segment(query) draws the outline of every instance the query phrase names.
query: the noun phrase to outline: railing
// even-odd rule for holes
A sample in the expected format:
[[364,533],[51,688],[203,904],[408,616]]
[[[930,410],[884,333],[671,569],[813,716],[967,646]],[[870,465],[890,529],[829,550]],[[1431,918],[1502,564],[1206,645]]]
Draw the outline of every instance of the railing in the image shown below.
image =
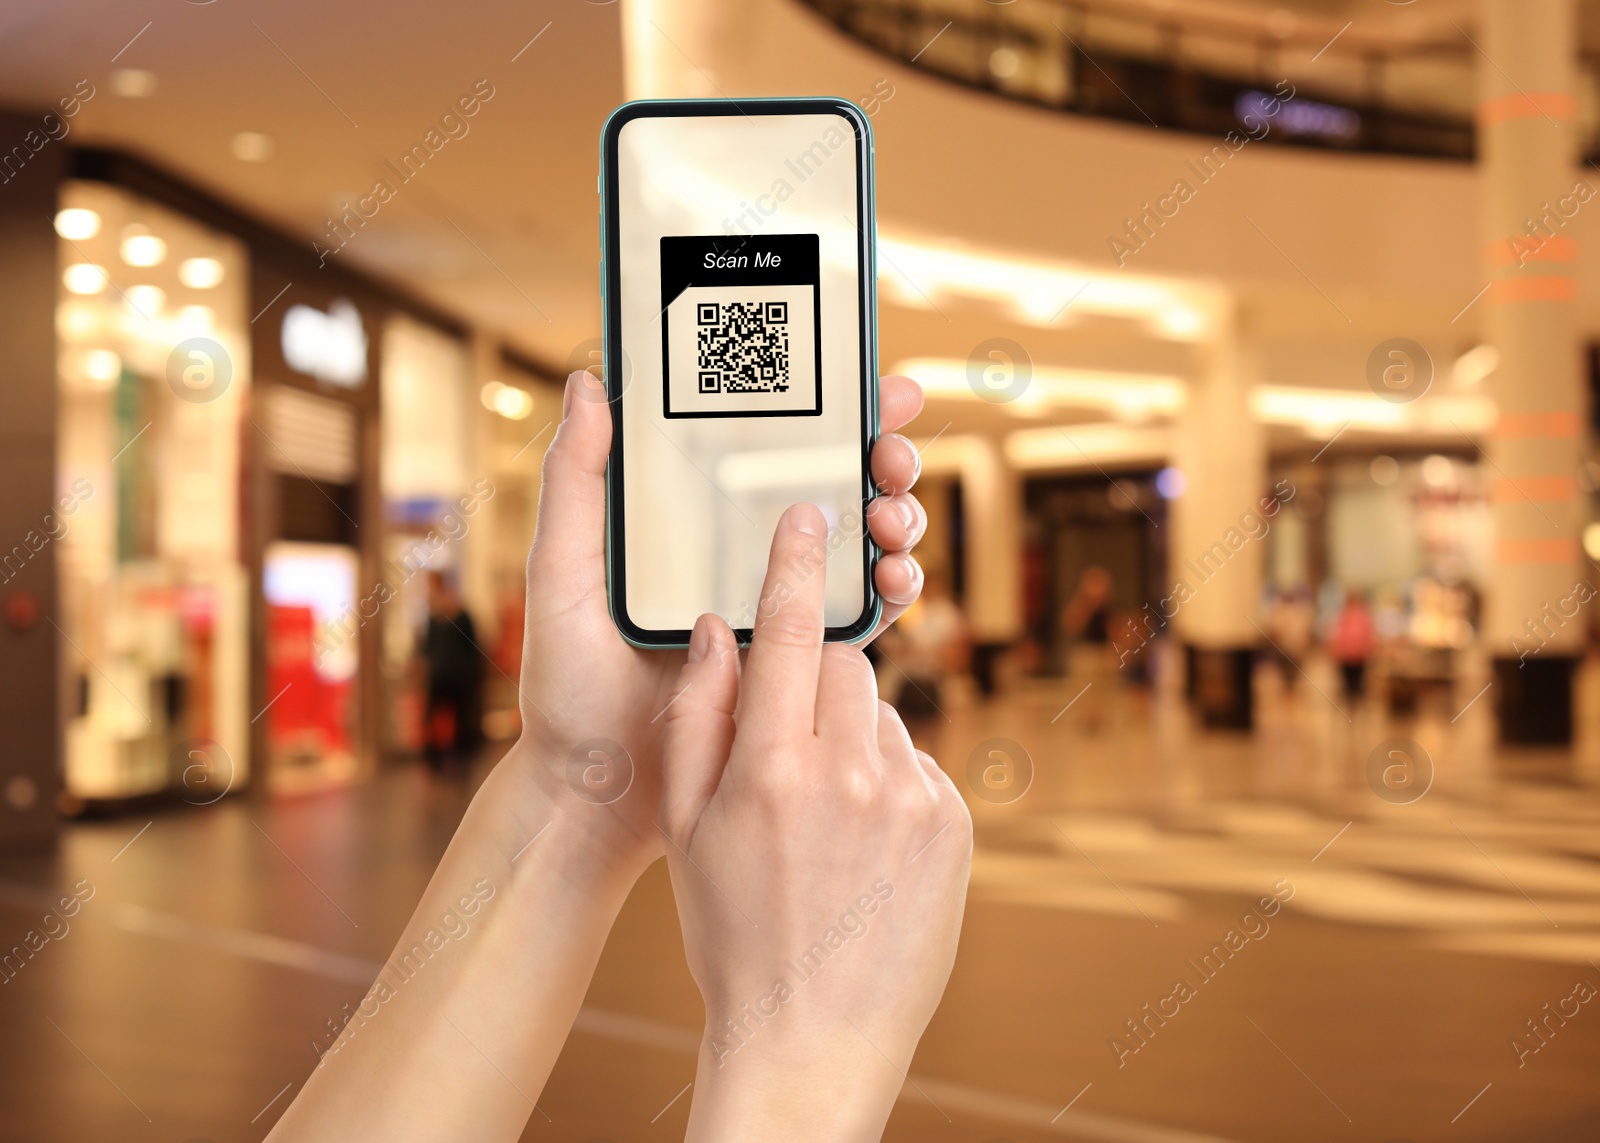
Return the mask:
[[[1474,157],[1473,107],[1477,54],[1468,40],[1403,40],[1325,21],[1306,27],[1285,11],[1258,22],[1231,21],[1116,0],[804,0],[845,33],[907,64],[991,94],[1060,110],[1218,136],[1252,129],[1273,94],[1292,89],[1294,98],[1280,101],[1263,141],[1346,151],[1402,154],[1462,160]],[[1585,155],[1595,151],[1593,124],[1579,124]]]

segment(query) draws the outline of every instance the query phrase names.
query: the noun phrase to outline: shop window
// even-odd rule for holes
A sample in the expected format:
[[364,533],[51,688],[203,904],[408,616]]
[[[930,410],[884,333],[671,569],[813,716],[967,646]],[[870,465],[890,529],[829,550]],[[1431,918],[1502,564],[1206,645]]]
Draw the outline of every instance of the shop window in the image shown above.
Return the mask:
[[59,266],[57,307],[59,416],[58,502],[73,504],[58,538],[63,642],[72,695],[66,736],[65,787],[73,801],[113,800],[175,789],[197,802],[244,783],[248,765],[247,590],[239,543],[240,424],[250,381],[247,254],[240,243],[173,211],[106,184],[73,181],[63,187],[57,219]]

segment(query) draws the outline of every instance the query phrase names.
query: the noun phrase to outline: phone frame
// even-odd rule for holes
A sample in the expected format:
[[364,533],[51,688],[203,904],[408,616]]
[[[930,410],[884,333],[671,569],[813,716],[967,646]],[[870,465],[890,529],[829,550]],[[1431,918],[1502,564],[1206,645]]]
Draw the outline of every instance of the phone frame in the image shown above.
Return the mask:
[[[605,541],[608,608],[615,625],[629,644],[644,648],[686,648],[691,629],[650,630],[636,625],[627,614],[624,531],[624,441],[621,402],[624,392],[622,368],[620,259],[613,254],[620,249],[618,148],[622,127],[637,119],[724,115],[839,115],[851,124],[856,142],[858,237],[862,452],[863,612],[849,624],[825,628],[825,641],[856,643],[869,638],[881,619],[884,605],[873,576],[882,553],[866,524],[866,510],[877,494],[871,475],[871,452],[880,434],[875,250],[876,230],[873,171],[874,149],[868,116],[850,101],[833,97],[740,99],[646,100],[623,103],[608,116],[600,136],[600,203],[602,338],[605,380],[614,428],[606,475],[607,496]],[[753,633],[751,628],[734,628],[739,643],[747,646]]]

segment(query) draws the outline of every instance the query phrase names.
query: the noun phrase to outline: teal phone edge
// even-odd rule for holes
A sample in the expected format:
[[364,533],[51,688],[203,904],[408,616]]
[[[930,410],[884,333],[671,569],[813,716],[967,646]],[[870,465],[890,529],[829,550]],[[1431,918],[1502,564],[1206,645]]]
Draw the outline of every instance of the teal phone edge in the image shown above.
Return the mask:
[[[861,615],[849,624],[825,629],[824,641],[860,644],[872,636],[883,616],[883,600],[875,584],[875,569],[883,553],[865,525],[867,507],[878,494],[871,477],[871,453],[880,433],[876,276],[876,227],[873,137],[869,117],[856,103],[835,96],[732,99],[670,99],[629,101],[614,109],[601,128],[598,186],[600,197],[602,360],[614,433],[606,472],[605,559],[608,612],[623,640],[640,649],[686,649],[691,629],[652,630],[639,627],[627,616],[624,577],[625,557],[618,531],[623,512],[622,477],[623,463],[621,329],[612,307],[620,307],[620,262],[612,256],[618,248],[616,201],[618,192],[617,147],[622,127],[637,118],[721,114],[840,114],[851,123],[856,135],[861,254],[862,404],[864,575],[864,607]],[[733,628],[738,644],[748,646],[754,628]]]

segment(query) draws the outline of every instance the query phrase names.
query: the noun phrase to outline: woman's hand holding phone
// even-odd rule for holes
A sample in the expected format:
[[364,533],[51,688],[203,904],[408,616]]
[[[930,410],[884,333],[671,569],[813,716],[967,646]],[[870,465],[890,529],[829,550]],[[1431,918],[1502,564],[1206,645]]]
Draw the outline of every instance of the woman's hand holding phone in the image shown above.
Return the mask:
[[[607,611],[605,543],[605,471],[611,443],[612,413],[604,386],[588,371],[577,371],[568,378],[562,423],[545,460],[536,539],[528,561],[527,602],[520,698],[524,733],[497,775],[523,784],[522,797],[513,785],[503,803],[517,816],[520,836],[533,836],[555,813],[571,819],[584,842],[580,858],[602,877],[615,877],[629,885],[664,849],[656,818],[660,787],[661,740],[684,652],[637,649],[622,638]],[[910,550],[923,534],[927,515],[910,491],[920,471],[919,457],[910,441],[894,432],[922,410],[922,389],[909,378],[890,375],[880,381],[880,421],[885,432],[872,448],[872,475],[881,494],[868,507],[868,528],[883,551],[874,578],[884,603],[880,632],[917,598],[924,578]]]
[[823,642],[824,518],[813,505],[797,505],[784,515],[774,539],[762,599],[783,602],[761,607],[742,683],[734,634],[714,615],[700,618],[666,718],[662,820],[690,969],[705,1000],[707,1018],[688,1136],[692,1140],[877,1140],[952,967],[965,899],[972,835],[969,813],[950,779],[913,746],[897,714],[877,697],[872,669],[858,648]]

